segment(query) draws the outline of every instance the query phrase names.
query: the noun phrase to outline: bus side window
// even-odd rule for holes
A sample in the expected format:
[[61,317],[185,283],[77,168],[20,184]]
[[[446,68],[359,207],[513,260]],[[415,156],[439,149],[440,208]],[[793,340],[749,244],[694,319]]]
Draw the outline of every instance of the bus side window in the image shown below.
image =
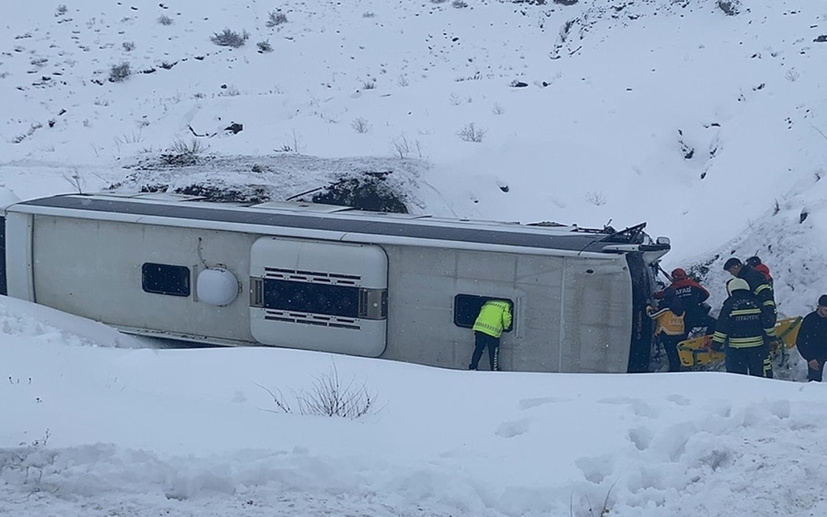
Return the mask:
[[455,325],[464,328],[472,328],[481,308],[486,301],[493,299],[503,300],[508,302],[511,306],[512,310],[512,324],[503,331],[510,332],[514,326],[514,302],[508,298],[502,297],[493,297],[464,294],[459,294],[454,297],[454,307],[453,316]]
[[143,291],[150,293],[174,296],[186,297],[190,296],[191,289],[190,274],[190,269],[185,266],[181,266],[156,263],[144,263],[142,266],[142,285]]

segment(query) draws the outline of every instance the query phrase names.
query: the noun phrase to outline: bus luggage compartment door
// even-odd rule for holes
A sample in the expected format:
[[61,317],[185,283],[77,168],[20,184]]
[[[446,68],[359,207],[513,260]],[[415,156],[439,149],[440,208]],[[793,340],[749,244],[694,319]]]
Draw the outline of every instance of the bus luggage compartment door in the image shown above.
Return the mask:
[[387,257],[383,249],[377,246],[270,237],[262,237],[255,241],[251,250],[250,273],[250,291],[251,331],[254,338],[262,344],[371,357],[378,357],[385,351],[387,326]]

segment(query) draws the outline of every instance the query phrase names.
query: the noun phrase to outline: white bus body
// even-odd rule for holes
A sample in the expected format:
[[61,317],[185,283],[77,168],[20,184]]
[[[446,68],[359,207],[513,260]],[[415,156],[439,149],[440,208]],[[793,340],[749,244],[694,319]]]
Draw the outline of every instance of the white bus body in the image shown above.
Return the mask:
[[620,372],[648,370],[653,330],[644,310],[654,290],[654,263],[670,249],[666,238],[653,243],[640,225],[621,231],[444,219],[429,216],[364,212],[345,207],[304,203],[272,202],[250,205],[213,203],[178,194],[70,194],[22,202],[6,207],[3,231],[6,294],[112,325],[126,332],[217,345],[266,345],[383,358],[449,368],[467,369],[474,342],[470,328],[481,304],[490,297],[509,301],[513,306],[514,324],[502,337],[500,364],[504,370],[556,372]]

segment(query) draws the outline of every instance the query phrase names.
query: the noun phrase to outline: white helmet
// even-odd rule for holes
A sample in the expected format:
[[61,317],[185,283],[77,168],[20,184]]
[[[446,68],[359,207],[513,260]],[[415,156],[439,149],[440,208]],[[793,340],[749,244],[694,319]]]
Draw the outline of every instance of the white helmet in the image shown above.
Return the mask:
[[729,280],[726,285],[728,294],[731,296],[733,291],[740,290],[750,291],[749,285],[746,280],[736,277]]

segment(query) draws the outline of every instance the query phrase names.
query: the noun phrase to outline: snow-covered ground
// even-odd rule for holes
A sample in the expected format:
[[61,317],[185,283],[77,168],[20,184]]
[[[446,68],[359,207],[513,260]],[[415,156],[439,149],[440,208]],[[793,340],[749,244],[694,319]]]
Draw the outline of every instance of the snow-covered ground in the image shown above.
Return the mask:
[[[623,227],[647,221],[650,234],[673,239],[663,267],[699,267],[717,310],[724,298],[722,262],[730,256],[760,255],[773,271],[780,313],[804,316],[827,289],[827,228],[827,92],[822,65],[827,61],[827,12],[822,0],[644,0],[637,2],[582,0],[573,4],[504,1],[384,2],[371,0],[216,3],[177,1],[152,4],[82,0],[46,7],[19,0],[5,0],[0,7],[0,175],[2,202],[72,191],[166,185],[260,186],[274,197],[288,198],[357,173],[385,171],[412,211],[459,217]],[[27,516],[262,515],[599,515],[606,500],[612,515],[824,515],[822,446],[825,421],[822,386],[707,373],[599,376],[456,372],[372,360],[272,349],[167,350],[73,317],[2,297],[0,308],[0,514]],[[269,392],[294,396],[334,372],[377,395],[376,411],[355,420],[280,413]],[[163,155],[201,146],[196,167],[162,167]],[[218,47],[209,38],[225,29],[250,35],[241,48]],[[795,357],[784,377],[802,381],[805,367]],[[121,82],[108,80],[126,62],[132,73]]]
[[[132,348],[136,342],[101,326],[15,300],[3,299],[0,308],[3,380],[0,384],[0,514],[20,516],[212,516],[335,515],[406,516],[599,515],[606,503],[611,515],[642,516],[683,515],[823,515],[827,510],[823,487],[827,480],[821,449],[827,445],[825,386],[750,378],[721,373],[611,375],[452,371],[386,361],[264,348],[186,350]],[[373,396],[373,411],[358,419],[300,415],[295,398],[313,392],[314,383],[335,375],[344,387]],[[270,392],[293,406],[294,414],[280,412]]]

